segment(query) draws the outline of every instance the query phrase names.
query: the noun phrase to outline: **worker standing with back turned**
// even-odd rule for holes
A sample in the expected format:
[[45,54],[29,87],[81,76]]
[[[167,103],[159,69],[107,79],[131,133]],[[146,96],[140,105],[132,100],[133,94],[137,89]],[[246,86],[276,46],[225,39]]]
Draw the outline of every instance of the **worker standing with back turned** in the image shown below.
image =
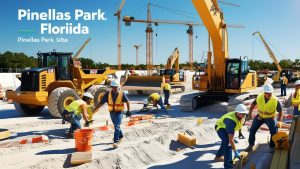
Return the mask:
[[[252,111],[257,104],[258,108],[258,113],[253,120],[250,130],[249,139],[249,146],[244,150],[248,152],[253,150],[253,147],[255,143],[255,134],[262,124],[266,124],[267,125],[271,135],[270,139],[270,143],[269,145],[272,151],[274,150],[275,144],[272,139],[272,136],[276,134],[278,132],[278,128],[282,128],[282,123],[283,115],[282,108],[280,103],[276,97],[272,95],[273,89],[274,88],[270,85],[268,84],[263,86],[264,93],[261,94],[257,96],[257,97],[253,102],[250,107],[249,114],[249,116],[247,116],[246,120],[250,120],[252,117]],[[276,112],[279,112],[278,118],[278,122],[276,119]]]
[[170,107],[169,100],[169,99],[171,92],[171,88],[170,81],[171,80],[167,79],[166,78],[165,83],[163,86],[164,100],[164,105],[168,106],[166,107],[168,108]]
[[240,155],[235,145],[234,140],[234,135],[235,131],[240,130],[242,127],[242,120],[244,117],[248,112],[247,108],[244,104],[241,104],[237,105],[234,112],[230,112],[222,116],[217,122],[215,128],[218,134],[218,135],[222,141],[221,145],[218,151],[214,160],[218,162],[224,161],[224,167],[225,169],[229,169],[233,168],[232,151],[233,149],[234,153],[234,158],[240,158]]
[[292,100],[292,104],[294,108],[294,110],[293,114],[296,115],[300,115],[300,80],[297,80],[294,84],[295,88],[295,92],[294,92]]
[[282,73],[282,77],[280,79],[281,92],[281,96],[286,96],[286,87],[288,84],[288,80],[285,75],[285,73]]
[[112,122],[113,122],[115,131],[114,132],[113,144],[113,148],[117,148],[118,146],[122,141],[124,136],[122,131],[121,130],[120,126],[122,121],[122,116],[123,116],[122,112],[124,111],[125,107],[124,108],[124,103],[126,103],[127,108],[126,117],[130,117],[131,115],[130,108],[130,104],[126,94],[124,92],[120,91],[119,90],[119,83],[115,80],[113,80],[110,85],[111,89],[111,90],[105,93],[102,99],[95,109],[94,113],[95,112],[97,112],[103,104],[108,103],[108,108]]

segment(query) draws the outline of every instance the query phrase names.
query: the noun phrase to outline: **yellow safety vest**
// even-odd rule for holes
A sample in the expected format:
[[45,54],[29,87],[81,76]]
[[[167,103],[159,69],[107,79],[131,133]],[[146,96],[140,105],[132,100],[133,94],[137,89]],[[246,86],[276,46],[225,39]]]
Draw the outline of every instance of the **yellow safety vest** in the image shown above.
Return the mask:
[[115,103],[113,101],[112,94],[113,93],[109,92],[108,99],[108,106],[109,112],[120,112],[124,110],[124,102],[122,102],[123,94],[123,92],[119,92],[116,100]]
[[293,106],[299,106],[300,102],[300,90],[299,88],[297,92],[296,90],[297,93],[295,99],[293,96],[292,98],[292,102]]
[[93,120],[93,112],[95,108],[94,106],[90,105],[87,106],[88,119],[89,121]]
[[163,90],[171,90],[171,85],[169,83],[165,83],[163,87]]
[[275,98],[277,97],[271,96],[270,100],[266,103],[265,104],[265,99],[264,94],[260,94],[256,99],[257,104],[258,108],[258,112],[261,118],[270,118],[275,117],[276,113],[276,111],[278,100]]
[[217,130],[216,128],[217,132],[220,128],[222,128],[226,129],[226,124],[224,122],[225,119],[229,119],[233,120],[236,124],[235,129],[234,127],[234,131],[240,130],[242,128],[242,124],[240,120],[236,117],[235,112],[230,112],[224,115],[217,121],[216,126],[217,124]]
[[157,93],[154,93],[152,94],[148,97],[152,98],[153,101],[159,101],[160,97],[161,96]]
[[80,106],[83,104],[86,104],[83,100],[79,99],[81,100],[76,100],[74,101],[65,108],[68,112],[74,112],[75,115],[80,114],[81,114],[83,110],[82,109]]

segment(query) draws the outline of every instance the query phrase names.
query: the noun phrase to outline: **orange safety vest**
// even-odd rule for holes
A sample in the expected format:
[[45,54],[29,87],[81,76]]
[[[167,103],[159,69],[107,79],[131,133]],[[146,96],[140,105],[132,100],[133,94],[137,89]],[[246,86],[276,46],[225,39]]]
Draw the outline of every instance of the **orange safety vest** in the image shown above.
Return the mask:
[[109,112],[120,112],[124,110],[124,102],[122,102],[123,94],[123,92],[119,92],[117,98],[115,102],[113,102],[113,100],[111,91],[110,90],[108,97],[108,106]]

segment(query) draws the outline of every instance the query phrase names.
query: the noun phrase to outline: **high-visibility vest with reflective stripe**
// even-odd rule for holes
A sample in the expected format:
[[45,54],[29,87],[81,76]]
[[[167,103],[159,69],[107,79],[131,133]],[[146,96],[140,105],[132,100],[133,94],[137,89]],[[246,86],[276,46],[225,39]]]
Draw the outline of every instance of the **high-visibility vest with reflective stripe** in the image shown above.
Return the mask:
[[171,90],[171,85],[169,83],[165,83],[163,87],[163,90]]
[[237,118],[235,112],[230,112],[224,115],[217,121],[216,126],[217,124],[217,130],[216,128],[217,132],[220,128],[222,128],[226,129],[226,124],[224,122],[225,119],[229,119],[233,120],[236,124],[235,129],[234,127],[234,131],[236,131],[242,128],[242,124],[240,120]]
[[124,102],[122,100],[123,96],[123,92],[119,92],[117,97],[115,103],[113,102],[112,93],[113,92],[109,92],[108,99],[108,106],[109,112],[120,112],[124,110]]
[[293,106],[299,106],[300,102],[300,89],[299,89],[295,92],[297,92],[296,95],[295,99],[293,96],[292,98],[292,102]]
[[68,112],[74,112],[75,115],[80,114],[81,114],[83,110],[82,110],[81,106],[82,104],[86,104],[83,100],[79,99],[81,100],[76,100],[74,101],[65,108]]
[[149,97],[153,99],[151,100],[158,101],[160,99],[160,95],[158,93],[154,93],[149,96]]
[[265,100],[264,94],[260,94],[256,99],[257,104],[258,108],[258,112],[260,117],[263,118],[270,118],[275,116],[276,115],[276,111],[278,100],[275,98],[277,97],[271,96],[270,100],[266,103]]

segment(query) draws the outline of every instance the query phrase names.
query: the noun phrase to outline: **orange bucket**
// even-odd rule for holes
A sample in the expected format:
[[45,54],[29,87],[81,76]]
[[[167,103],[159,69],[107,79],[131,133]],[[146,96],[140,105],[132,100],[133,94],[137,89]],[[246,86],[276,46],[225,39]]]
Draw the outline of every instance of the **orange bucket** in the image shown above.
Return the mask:
[[77,129],[74,134],[75,141],[75,145],[76,151],[84,152],[89,151],[93,150],[92,149],[93,130],[94,129]]

